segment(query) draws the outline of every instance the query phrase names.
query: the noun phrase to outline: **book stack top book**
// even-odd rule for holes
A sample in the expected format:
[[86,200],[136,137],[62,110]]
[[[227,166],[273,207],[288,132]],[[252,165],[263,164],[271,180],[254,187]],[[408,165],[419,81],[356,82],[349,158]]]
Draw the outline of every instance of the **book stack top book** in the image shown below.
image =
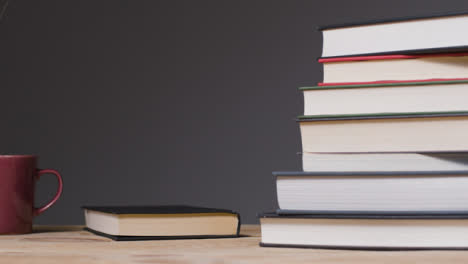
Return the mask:
[[468,12],[453,12],[453,13],[429,15],[429,16],[401,18],[354,23],[323,26],[319,28],[323,36],[323,44],[322,57],[337,57],[362,55],[395,54],[413,54],[440,53],[464,51],[468,50],[468,37],[465,33],[468,23]]

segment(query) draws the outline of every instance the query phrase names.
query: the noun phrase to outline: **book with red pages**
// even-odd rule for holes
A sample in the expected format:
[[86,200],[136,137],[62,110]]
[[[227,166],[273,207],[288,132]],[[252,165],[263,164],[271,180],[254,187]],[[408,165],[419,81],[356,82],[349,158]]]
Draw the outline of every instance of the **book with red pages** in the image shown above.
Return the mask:
[[463,53],[422,54],[418,55],[405,55],[401,54],[397,55],[363,56],[331,58],[320,58],[318,61],[323,64],[323,83],[362,82],[371,82],[383,80],[393,80],[397,81],[412,80],[439,79],[447,79],[468,78],[468,53]]
[[385,54],[404,54],[435,53],[456,52],[468,50],[468,35],[465,31],[468,26],[468,11],[463,12],[436,14],[427,16],[390,19],[334,25],[323,26],[318,29],[322,31],[323,39],[323,46],[322,57],[332,57]]
[[459,111],[468,111],[468,105],[466,99],[468,96],[468,79],[434,79],[436,80],[391,81],[327,84],[323,83],[317,86],[299,88],[304,93],[304,115],[331,115],[354,114],[391,113],[434,112]]

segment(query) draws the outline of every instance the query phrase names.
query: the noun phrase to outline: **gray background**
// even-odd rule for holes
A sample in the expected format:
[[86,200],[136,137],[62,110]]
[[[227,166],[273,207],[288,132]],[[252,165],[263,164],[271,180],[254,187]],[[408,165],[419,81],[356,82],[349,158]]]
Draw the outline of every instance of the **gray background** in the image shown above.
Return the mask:
[[[86,204],[189,204],[233,209],[240,212],[245,223],[254,223],[258,212],[276,209],[275,188],[271,170],[300,170],[300,135],[294,117],[302,112],[302,96],[295,88],[321,81],[321,67],[315,60],[321,54],[321,34],[314,29],[318,25],[468,10],[468,1],[431,0],[353,1],[346,0],[310,1],[225,1],[217,0],[118,1],[114,0],[60,1],[29,1],[11,0],[0,26],[0,153],[23,153],[40,155],[40,167],[56,168],[62,172],[65,185],[63,196],[59,202],[35,221],[41,224],[79,224],[84,222],[80,206]],[[54,178],[45,176],[39,183],[36,196],[38,205],[50,199],[56,186]]]

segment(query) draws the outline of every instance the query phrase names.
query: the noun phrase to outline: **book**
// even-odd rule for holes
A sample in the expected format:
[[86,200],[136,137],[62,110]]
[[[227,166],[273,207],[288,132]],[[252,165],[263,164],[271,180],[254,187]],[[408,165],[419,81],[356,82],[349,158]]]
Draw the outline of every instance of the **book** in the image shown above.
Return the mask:
[[322,58],[317,61],[323,64],[323,83],[364,82],[370,82],[384,80],[415,80],[438,79],[445,79],[468,78],[468,73],[466,70],[468,67],[468,53],[446,53],[407,55],[400,54],[396,55],[364,56],[331,58]]
[[422,113],[375,114],[359,115],[336,115],[302,116],[298,117],[301,134],[303,152],[335,152],[339,153],[354,152],[447,152],[466,151],[468,147],[466,136],[468,129],[468,112],[424,112]]
[[468,35],[465,34],[465,30],[468,26],[468,12],[457,12],[459,13],[439,14],[422,17],[402,18],[336,25],[324,26],[318,29],[322,31],[323,39],[323,48],[322,57],[352,56],[359,55],[382,54],[380,53],[393,54],[428,53],[447,51],[459,51],[466,50],[468,45]]
[[396,250],[421,249],[468,249],[468,238],[466,234],[468,230],[468,211],[456,214],[375,215],[358,214],[354,215],[336,215],[332,214],[314,215],[280,215],[273,213],[267,213],[259,215],[261,227],[261,238],[260,247],[283,247],[347,249]]
[[441,171],[468,170],[468,152],[437,152],[415,153],[315,153],[306,152],[301,153],[302,159],[303,171],[321,171],[325,172],[336,171]]
[[357,84],[333,85],[326,85],[298,88],[303,91],[304,99],[304,115],[329,115],[352,114],[390,113],[433,112],[460,111],[468,111],[468,104],[465,102],[468,97],[468,79],[453,79],[451,80],[411,81],[393,81],[361,83]]
[[115,240],[144,240],[167,239],[221,238],[232,237],[238,237],[240,228],[240,217],[238,213],[229,210],[199,207],[179,205],[172,205],[170,206],[83,206],[87,230],[100,235],[108,237]]
[[326,172],[320,171],[298,172],[275,172],[278,204],[281,213],[328,213],[361,212],[376,214],[392,214],[412,212],[468,212],[468,194],[466,190],[468,186],[468,169],[459,171],[334,171]]

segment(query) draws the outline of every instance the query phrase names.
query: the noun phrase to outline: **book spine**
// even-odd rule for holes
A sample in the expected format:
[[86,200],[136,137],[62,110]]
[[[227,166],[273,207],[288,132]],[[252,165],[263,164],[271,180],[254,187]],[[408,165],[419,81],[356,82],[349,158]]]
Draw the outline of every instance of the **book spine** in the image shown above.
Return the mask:
[[404,113],[397,113],[393,114],[385,113],[365,114],[359,115],[350,114],[336,115],[327,115],[305,116],[298,116],[297,119],[298,122],[323,121],[353,120],[383,119],[392,119],[415,118],[432,118],[449,117],[453,117],[468,116],[468,111],[449,111],[447,112],[426,112]]

